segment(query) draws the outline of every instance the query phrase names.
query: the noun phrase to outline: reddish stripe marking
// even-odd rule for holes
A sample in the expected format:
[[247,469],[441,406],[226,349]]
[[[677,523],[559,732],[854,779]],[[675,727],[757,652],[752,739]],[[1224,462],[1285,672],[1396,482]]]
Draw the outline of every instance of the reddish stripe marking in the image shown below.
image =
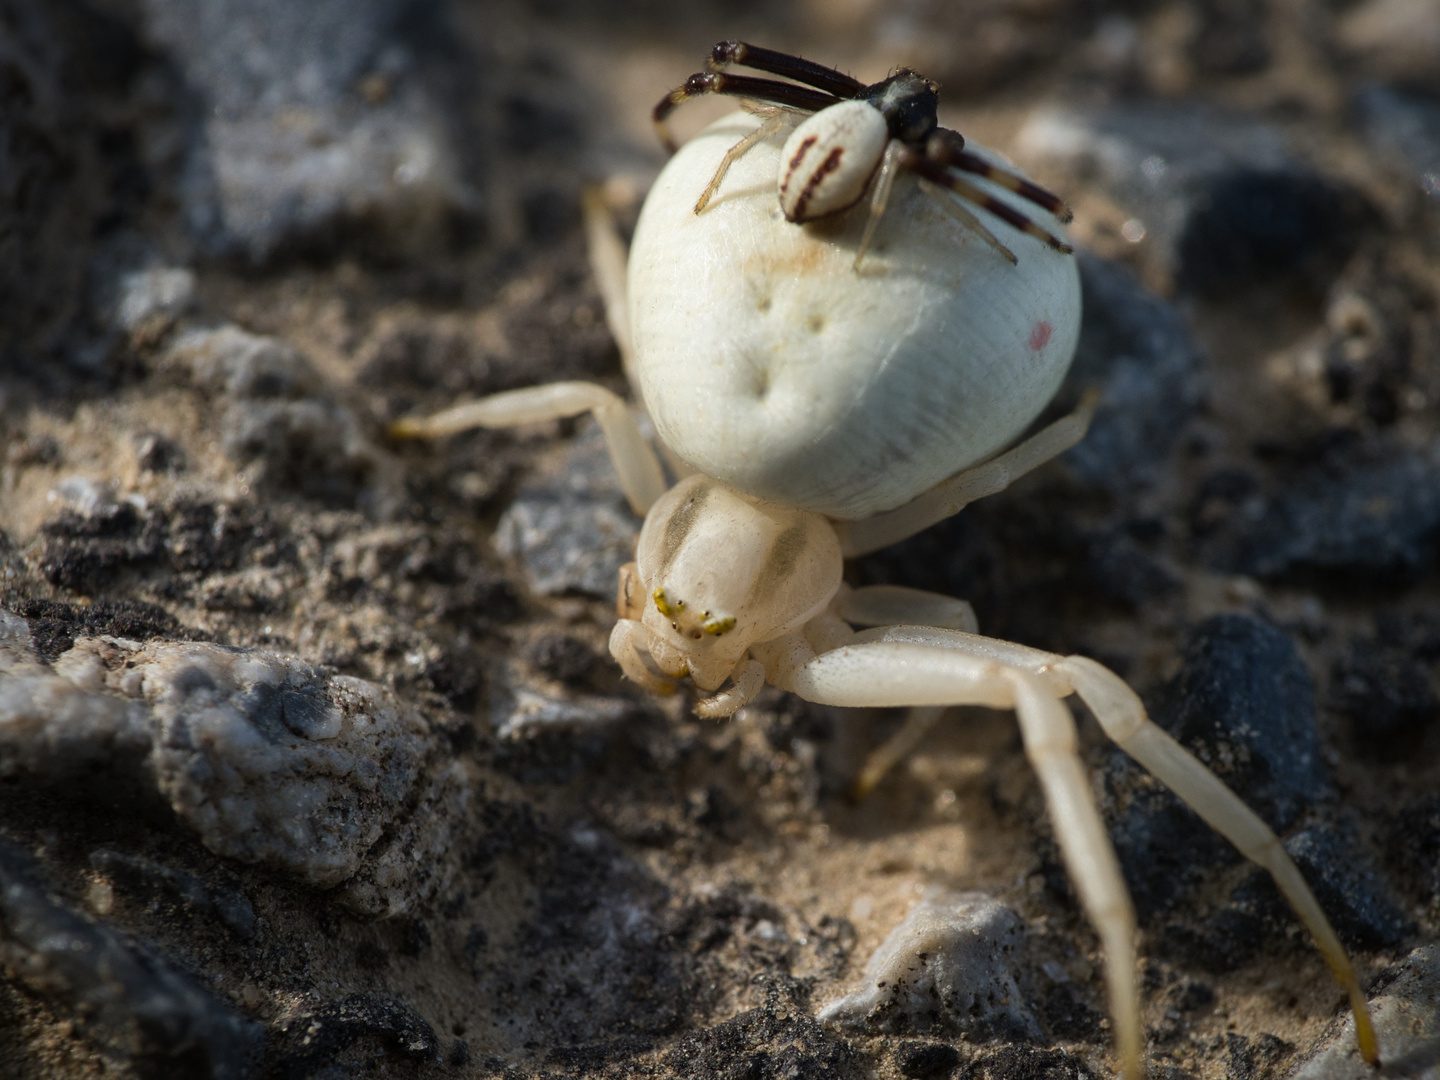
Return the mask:
[[1027,342],[1032,350],[1037,352],[1044,348],[1051,338],[1053,329],[1049,321],[1041,320],[1034,325]]
[[790,180],[812,146],[816,143],[818,136],[812,135],[803,140],[789,164],[784,181],[781,185],[780,190],[782,194],[787,190]]
[[816,189],[825,178],[839,167],[844,152],[842,147],[835,147],[811,176],[800,196],[797,200],[794,213],[796,219],[803,219],[805,208],[814,194]]

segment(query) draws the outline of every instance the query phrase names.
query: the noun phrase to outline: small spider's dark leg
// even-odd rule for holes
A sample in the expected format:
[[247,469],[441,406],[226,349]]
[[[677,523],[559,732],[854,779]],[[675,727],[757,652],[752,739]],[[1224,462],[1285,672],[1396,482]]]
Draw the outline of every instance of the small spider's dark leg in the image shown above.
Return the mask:
[[815,112],[838,103],[841,99],[823,92],[794,84],[716,72],[702,72],[691,75],[685,83],[673,90],[654,107],[652,118],[662,143],[673,153],[677,147],[666,126],[667,117],[677,106],[694,97],[709,93],[746,97],[777,104],[804,112]]
[[928,159],[983,177],[1043,208],[1055,215],[1064,224],[1073,219],[1073,213],[1059,197],[1030,181],[995,166],[976,155],[962,149],[963,141],[957,134],[946,131],[944,135],[956,135],[955,139],[944,138],[939,131],[926,142],[925,153]]
[[1073,253],[1073,248],[1036,224],[1011,206],[949,171],[948,167],[932,160],[918,152],[911,151],[902,158],[902,164],[926,180],[945,187],[1016,228],[1042,241],[1062,253]]
[[1017,257],[984,224],[979,218],[953,197],[948,188],[943,190],[920,177],[918,182],[927,195],[932,196],[943,211],[954,218],[963,226],[975,232],[1008,261],[1013,265],[1018,263]]
[[778,106],[760,106],[746,109],[759,117],[764,121],[731,147],[726,153],[710,182],[702,193],[694,208],[696,214],[703,212],[716,192],[732,164],[760,142],[774,135],[784,123],[790,111]]
[[869,216],[853,264],[853,269],[858,273],[864,255],[885,212],[904,149],[903,144],[894,139],[887,144],[877,175],[870,205]]
[[718,70],[729,64],[737,64],[796,81],[842,98],[854,98],[867,88],[865,84],[836,70],[796,56],[734,40],[719,42],[713,47],[709,63],[711,70]]

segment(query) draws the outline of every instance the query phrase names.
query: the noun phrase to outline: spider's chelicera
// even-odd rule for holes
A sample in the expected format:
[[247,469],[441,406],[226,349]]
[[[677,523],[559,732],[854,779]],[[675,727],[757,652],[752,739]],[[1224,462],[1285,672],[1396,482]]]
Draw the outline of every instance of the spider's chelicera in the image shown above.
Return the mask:
[[[1067,254],[1073,249],[1023,213],[970,181],[964,174],[982,177],[1068,222],[1071,212],[1057,196],[965,149],[964,136],[937,123],[938,86],[913,70],[902,68],[882,82],[867,85],[850,76],[799,57],[737,41],[722,41],[713,47],[707,71],[695,73],[658,103],[652,115],[662,141],[673,151],[676,146],[666,123],[671,112],[684,101],[708,93],[745,98],[763,123],[729,150],[695,207],[698,214],[709,204],[731,164],[757,143],[776,134],[796,114],[812,114],[796,126],[783,151],[779,187],[780,203],[787,219],[800,224],[850,209],[874,180],[869,218],[856,260],[858,264],[885,209],[897,170],[906,170],[973,203],[1008,224]],[[722,69],[734,63],[794,81],[738,76]],[[967,213],[967,224],[977,227],[1013,264],[1016,256]]]

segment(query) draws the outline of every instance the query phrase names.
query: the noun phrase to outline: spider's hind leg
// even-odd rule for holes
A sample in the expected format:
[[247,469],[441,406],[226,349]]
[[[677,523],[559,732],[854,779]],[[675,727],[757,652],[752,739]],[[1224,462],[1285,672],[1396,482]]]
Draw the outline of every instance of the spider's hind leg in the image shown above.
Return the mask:
[[981,220],[953,198],[948,197],[934,184],[922,179],[918,181],[926,193],[933,196],[938,205],[948,214],[953,217],[963,226],[975,232],[1008,261],[1013,265],[1018,263],[1018,259],[984,224]]
[[[910,151],[902,163],[926,181],[946,188],[992,214],[1013,227],[1045,243],[1057,251],[1066,254],[1073,253],[1073,248],[1008,204],[971,183],[951,170],[962,166],[934,159],[915,151]],[[1019,178],[1001,174],[1018,183]]]

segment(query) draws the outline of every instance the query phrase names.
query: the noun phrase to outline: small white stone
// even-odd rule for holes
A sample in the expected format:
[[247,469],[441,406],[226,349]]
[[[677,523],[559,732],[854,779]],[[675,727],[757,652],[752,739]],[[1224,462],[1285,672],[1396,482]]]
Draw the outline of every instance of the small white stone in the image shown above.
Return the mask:
[[172,318],[184,313],[194,303],[195,279],[193,272],[183,268],[156,268],[147,270],[130,272],[122,276],[119,285],[119,295],[116,307],[116,319],[121,328],[131,332],[153,316],[160,315]]
[[860,988],[823,1008],[817,1016],[821,1022],[888,1033],[955,1032],[978,1038],[1001,1036],[1014,1038],[1039,1037],[1039,1025],[1027,1009],[1011,968],[1011,954],[1024,944],[1024,924],[1010,908],[982,893],[954,894],[931,890],[890,934],[869,961]]

